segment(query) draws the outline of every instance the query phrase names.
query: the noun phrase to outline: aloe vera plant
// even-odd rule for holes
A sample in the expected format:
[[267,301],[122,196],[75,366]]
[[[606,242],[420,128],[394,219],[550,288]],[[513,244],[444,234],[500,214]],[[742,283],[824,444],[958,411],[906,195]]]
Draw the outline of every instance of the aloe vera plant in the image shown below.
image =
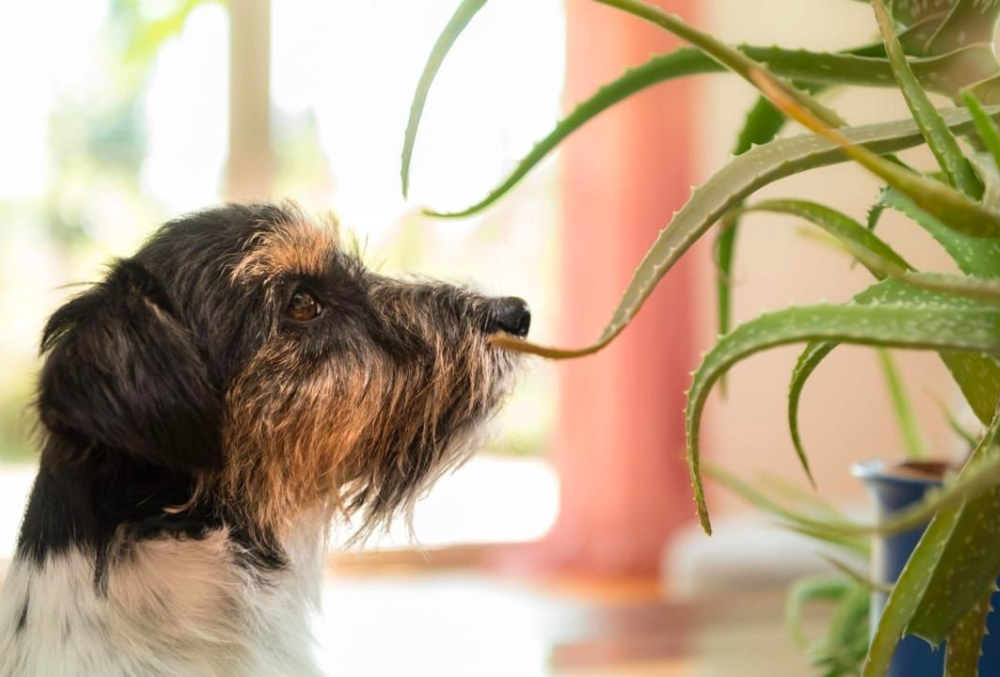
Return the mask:
[[[972,409],[987,429],[959,478],[918,515],[932,521],[893,590],[858,670],[865,677],[885,675],[900,638],[914,634],[934,644],[947,640],[946,672],[950,677],[975,676],[989,598],[1000,571],[1000,474],[995,472],[1000,411],[1000,100],[1000,68],[995,45],[1000,0],[870,0],[873,26],[882,40],[838,53],[746,45],[729,45],[642,0],[568,0],[602,3],[674,34],[689,44],[626,72],[580,103],[495,188],[484,187],[484,198],[451,214],[428,209],[427,213],[447,218],[475,214],[500,200],[564,139],[606,110],[642,90],[671,79],[727,70],[759,91],[760,98],[747,117],[730,162],[699,186],[652,243],[605,328],[589,346],[570,348],[543,346],[503,337],[493,340],[508,348],[556,359],[581,357],[604,349],[625,329],[659,282],[690,247],[720,223],[717,256],[722,272],[717,292],[721,337],[693,376],[686,411],[689,467],[699,516],[706,533],[712,527],[702,487],[699,441],[700,418],[709,392],[737,362],[770,347],[793,343],[807,344],[791,377],[788,423],[805,472],[810,470],[796,420],[801,389],[823,359],[842,343],[937,351]],[[796,215],[824,232],[873,274],[874,282],[846,304],[786,308],[731,328],[729,279],[741,216],[752,210]],[[865,226],[833,207],[796,200],[751,201],[759,189],[781,178],[843,161],[857,164],[886,182]],[[904,95],[911,117],[855,127],[815,97],[823,90],[847,87],[893,87]],[[874,231],[880,213],[895,209],[936,240],[962,274],[917,271]],[[402,182],[405,194],[422,111],[436,72],[463,30],[488,0],[462,0],[434,47],[416,91],[404,139]],[[916,146],[929,147],[938,167],[920,172],[900,162],[892,153]],[[920,447],[891,362],[883,361],[913,450]],[[792,528],[828,538],[844,525],[798,522]],[[799,135],[776,140],[777,133],[791,119],[806,129]],[[935,108],[928,91],[951,98],[952,107]],[[857,610],[844,588],[835,594]]]

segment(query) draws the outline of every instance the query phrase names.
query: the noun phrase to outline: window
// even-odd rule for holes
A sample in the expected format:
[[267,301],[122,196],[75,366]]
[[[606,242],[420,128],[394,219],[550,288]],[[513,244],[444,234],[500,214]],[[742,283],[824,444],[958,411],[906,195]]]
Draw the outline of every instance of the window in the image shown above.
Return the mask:
[[[274,4],[271,17],[271,146],[274,154],[272,195],[292,197],[314,210],[334,208],[364,246],[367,261],[392,274],[402,271],[476,283],[491,293],[524,295],[535,309],[534,335],[546,338],[553,304],[557,166],[551,161],[520,188],[517,197],[479,219],[440,222],[420,216],[419,205],[455,209],[480,198],[558,118],[563,71],[562,4],[556,0],[527,0],[490,4],[459,44],[435,85],[414,159],[411,200],[400,197],[398,164],[409,101],[425,57],[454,3],[399,0],[315,3],[296,0]],[[39,334],[47,316],[78,288],[73,284],[98,280],[108,259],[129,254],[165,218],[224,200],[230,122],[246,112],[229,104],[230,20],[224,5],[206,0],[167,0],[143,4],[89,0],[60,7],[60,22],[51,22],[51,9],[37,3],[0,10],[0,56],[10,101],[0,124],[0,308],[5,319],[0,346],[0,557],[9,556],[36,460],[31,404]],[[554,378],[542,365],[521,383],[489,452],[444,481],[416,514],[416,534],[423,545],[483,540],[521,540],[539,536],[555,516],[557,483],[541,456],[553,420]],[[522,497],[519,518],[504,497],[515,488]],[[382,544],[406,544],[405,531],[393,531]]]

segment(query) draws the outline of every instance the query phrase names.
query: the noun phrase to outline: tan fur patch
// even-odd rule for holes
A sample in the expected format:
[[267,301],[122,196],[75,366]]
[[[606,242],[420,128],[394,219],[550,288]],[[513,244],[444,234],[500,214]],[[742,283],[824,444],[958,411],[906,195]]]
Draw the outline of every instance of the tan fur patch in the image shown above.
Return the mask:
[[312,220],[293,204],[289,203],[283,206],[289,220],[275,225],[251,238],[247,245],[248,253],[231,271],[231,279],[236,282],[266,281],[283,274],[308,275],[320,276],[325,271],[331,257],[335,255],[339,242],[339,227],[335,219],[331,216],[319,222]]

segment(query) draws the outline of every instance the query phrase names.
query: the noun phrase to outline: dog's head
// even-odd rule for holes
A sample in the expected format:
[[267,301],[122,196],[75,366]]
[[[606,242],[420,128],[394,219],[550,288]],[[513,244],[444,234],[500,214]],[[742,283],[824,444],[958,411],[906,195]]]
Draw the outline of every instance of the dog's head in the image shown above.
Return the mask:
[[165,225],[134,257],[115,263],[105,280],[60,308],[45,327],[39,404],[42,423],[51,440],[43,454],[43,465],[58,466],[88,460],[97,467],[118,466],[122,458],[190,486],[188,501],[208,500],[245,515],[252,524],[270,531],[281,529],[308,509],[329,504],[363,516],[362,531],[385,520],[407,505],[443,470],[462,458],[478,425],[490,417],[507,392],[516,356],[489,344],[489,335],[499,331],[525,336],[531,318],[523,301],[512,298],[491,299],[467,289],[430,281],[397,281],[370,271],[340,243],[335,225],[312,222],[291,205],[231,206],[196,214]]

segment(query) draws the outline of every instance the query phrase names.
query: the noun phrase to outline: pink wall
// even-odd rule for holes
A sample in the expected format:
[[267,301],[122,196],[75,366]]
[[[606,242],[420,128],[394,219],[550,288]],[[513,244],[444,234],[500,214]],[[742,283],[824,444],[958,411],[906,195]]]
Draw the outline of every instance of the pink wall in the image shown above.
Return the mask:
[[[647,574],[656,570],[661,550],[669,535],[692,518],[694,511],[683,453],[683,395],[696,360],[693,335],[694,261],[686,261],[670,272],[636,320],[609,349],[596,356],[560,364],[561,398],[554,452],[562,483],[561,512],[555,528],[542,547],[549,563],[559,569],[611,575]],[[607,321],[646,249],[689,195],[693,152],[693,90],[690,82],[680,81],[654,87],[593,121],[566,144],[563,153],[562,312],[560,343],[581,346],[593,340]],[[678,42],[659,28],[595,3],[567,2],[568,38],[567,109],[632,66],[676,46]],[[668,0],[660,5],[693,21],[695,0]]]

